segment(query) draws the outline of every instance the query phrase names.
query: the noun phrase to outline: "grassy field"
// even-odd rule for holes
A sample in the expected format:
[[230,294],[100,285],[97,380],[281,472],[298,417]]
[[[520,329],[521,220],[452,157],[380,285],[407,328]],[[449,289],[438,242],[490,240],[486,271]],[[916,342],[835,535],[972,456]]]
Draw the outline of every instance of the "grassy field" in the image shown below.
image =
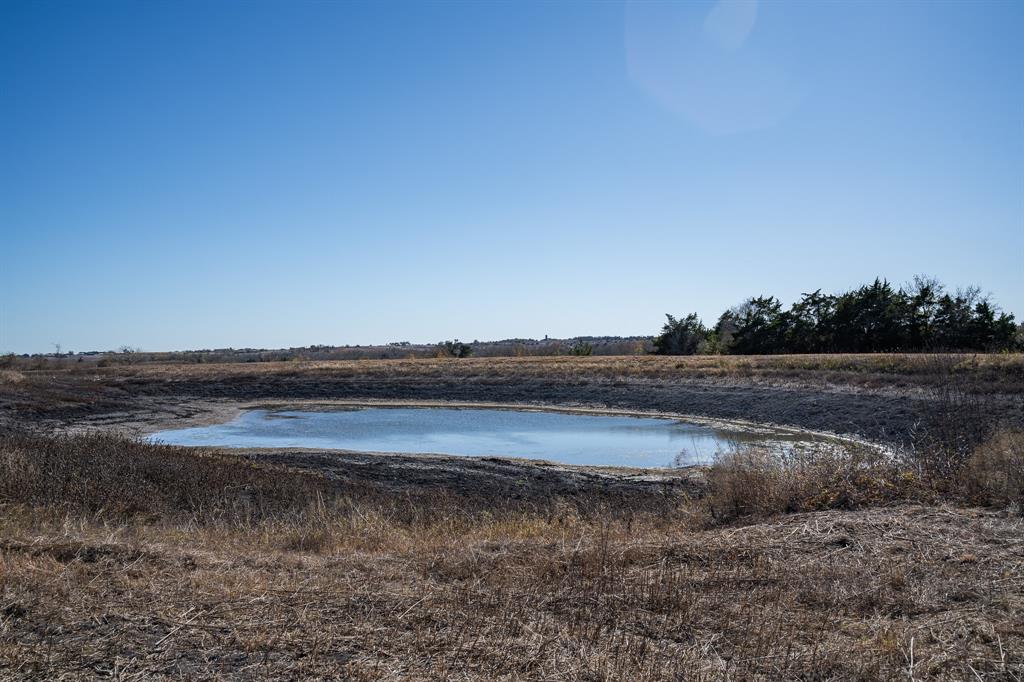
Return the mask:
[[[858,355],[838,358],[574,358],[260,365],[117,367],[90,373],[33,371],[3,378],[9,427],[0,431],[0,678],[145,678],[546,679],[944,679],[1023,680],[1024,668],[1024,434],[998,419],[970,429],[980,396],[1012,393],[1022,365],[1019,356],[937,358]],[[55,436],[31,419],[42,407],[73,406],[72,414],[121,408],[165,387],[160,399],[179,400],[203,390],[231,394],[255,386],[295,386],[327,373],[335,385],[426,383],[610,381],[646,395],[654,382],[722,382],[816,385],[824,392],[931,391],[938,420],[950,426],[891,458],[871,448],[770,458],[754,449],[727,454],[683,485],[619,485],[605,476],[579,476],[555,485],[512,479],[510,489],[450,485],[440,478],[334,477],[261,459],[143,444],[112,435]]]

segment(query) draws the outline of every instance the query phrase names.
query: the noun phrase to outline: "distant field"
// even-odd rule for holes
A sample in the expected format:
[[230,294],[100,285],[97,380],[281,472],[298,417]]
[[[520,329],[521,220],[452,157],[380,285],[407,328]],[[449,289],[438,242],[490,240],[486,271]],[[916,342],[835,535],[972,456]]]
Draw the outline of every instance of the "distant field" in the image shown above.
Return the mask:
[[453,359],[413,359],[310,361],[202,364],[177,362],[127,363],[104,367],[87,366],[80,369],[72,362],[65,362],[60,369],[14,370],[25,375],[59,373],[73,375],[84,371],[95,377],[150,378],[157,380],[175,379],[328,374],[341,377],[366,377],[385,378],[407,376],[440,377],[570,377],[675,379],[698,378],[738,378],[764,380],[850,383],[854,385],[929,385],[944,380],[950,373],[968,378],[977,385],[988,384],[995,389],[1024,390],[1024,353],[998,354],[827,354],[748,356],[697,355],[687,356],[498,357]]

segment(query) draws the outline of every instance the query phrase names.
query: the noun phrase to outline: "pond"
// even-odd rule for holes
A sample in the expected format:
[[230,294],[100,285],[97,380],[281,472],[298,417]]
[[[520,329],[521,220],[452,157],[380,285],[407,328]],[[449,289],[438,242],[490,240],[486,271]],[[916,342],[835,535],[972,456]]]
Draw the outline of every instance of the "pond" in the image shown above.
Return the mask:
[[152,433],[149,440],[175,445],[247,448],[293,448],[338,449],[368,452],[520,457],[580,465],[635,467],[666,467],[708,463],[718,451],[728,449],[738,442],[751,440],[776,444],[813,439],[809,436],[774,430],[761,433],[689,423],[674,419],[503,409],[366,407],[323,410],[249,410],[228,423]]

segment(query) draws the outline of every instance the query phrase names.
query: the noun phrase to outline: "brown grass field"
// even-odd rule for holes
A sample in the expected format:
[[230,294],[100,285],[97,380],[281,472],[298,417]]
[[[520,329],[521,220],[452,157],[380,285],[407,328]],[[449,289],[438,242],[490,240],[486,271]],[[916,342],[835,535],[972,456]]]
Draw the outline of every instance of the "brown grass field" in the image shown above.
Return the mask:
[[[729,358],[540,358],[207,365],[150,365],[5,371],[0,377],[0,679],[278,679],[741,680],[1024,680],[1024,433],[1020,429],[1024,368],[1022,356],[880,356]],[[429,461],[377,458],[341,476],[291,464],[293,455],[231,454],[144,444],[114,432],[200,416],[203,410],[240,401],[333,398],[482,399],[682,411],[745,409],[796,425],[841,422],[835,431],[904,423],[863,417],[886,408],[914,416],[893,455],[869,447],[776,458],[751,449],[723,454],[713,466],[657,481],[469,460],[462,477],[434,476]],[[67,436],[83,423],[93,432]],[[787,413],[770,405],[791,402]]]
[[80,368],[72,359],[51,359],[43,369],[8,369],[9,374],[21,374],[23,378],[81,373],[117,381],[150,380],[166,381],[232,379],[248,377],[329,375],[350,378],[392,379],[405,377],[424,378],[537,378],[574,380],[600,378],[677,380],[682,379],[739,379],[786,383],[837,383],[872,388],[934,385],[950,372],[972,377],[979,383],[989,383],[1000,389],[1024,390],[1024,354],[880,354],[819,354],[755,356],[658,356],[654,355],[581,357],[574,356],[412,359],[266,362],[256,363],[192,364],[154,362],[135,364],[128,355],[103,368],[88,363]]

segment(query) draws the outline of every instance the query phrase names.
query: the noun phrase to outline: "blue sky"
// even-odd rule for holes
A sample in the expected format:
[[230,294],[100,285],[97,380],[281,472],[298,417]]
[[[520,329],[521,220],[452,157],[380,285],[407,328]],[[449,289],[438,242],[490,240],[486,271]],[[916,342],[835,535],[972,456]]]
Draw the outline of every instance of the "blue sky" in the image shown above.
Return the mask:
[[810,289],[841,290],[882,275],[899,284],[923,272],[955,285],[978,284],[1008,311],[1024,315],[1024,8],[1020,2],[357,3],[223,2],[6,2],[0,5],[0,351],[90,350],[129,345],[151,350],[496,338],[655,333],[667,313],[699,312],[707,321],[750,295],[773,293],[787,302]]

